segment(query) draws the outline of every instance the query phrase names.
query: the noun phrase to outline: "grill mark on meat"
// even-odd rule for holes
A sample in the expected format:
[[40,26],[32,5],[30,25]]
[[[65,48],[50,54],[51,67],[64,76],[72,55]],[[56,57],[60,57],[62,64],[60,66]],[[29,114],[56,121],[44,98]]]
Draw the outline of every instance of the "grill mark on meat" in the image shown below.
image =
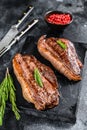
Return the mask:
[[[34,66],[35,66],[33,69],[36,67],[36,68],[38,68],[43,77],[44,76],[46,78],[48,76],[49,78],[46,79],[55,87],[57,86],[57,80],[56,80],[56,77],[53,75],[53,71],[49,70],[49,72],[47,72],[47,68],[49,69],[50,68],[44,65],[41,67],[41,63],[36,61],[36,59],[34,57],[30,58],[34,60],[34,62],[35,63]],[[30,62],[27,60],[27,64],[30,65]],[[29,58],[27,56],[25,58]],[[47,73],[47,76],[45,75]],[[32,63],[33,63],[33,62]],[[51,78],[51,79],[50,79]]]
[[[31,93],[33,100],[37,103],[38,102],[39,105],[42,106],[42,107],[45,106],[44,104],[45,104],[46,100],[44,96],[44,90],[42,91],[40,90],[41,88],[36,84],[36,81],[33,79],[33,75],[31,73],[30,69],[28,68],[28,65],[25,63],[25,61],[23,61],[23,59],[22,59],[22,62],[21,59],[22,57],[20,57],[19,62],[21,61],[20,65],[21,65],[21,67],[23,71],[24,76],[28,83],[31,84],[32,87],[30,89],[32,88],[32,93]],[[33,93],[34,95],[32,95]],[[27,75],[27,74],[29,74]],[[28,75],[30,75],[28,76]],[[44,100],[43,99],[44,98]],[[27,77],[26,76],[27,76]],[[45,96],[46,96],[46,95]]]
[[[61,66],[60,64],[59,69],[60,73],[62,68],[62,73],[63,71],[64,75],[67,75],[69,73],[73,75],[74,77],[74,75],[71,70],[70,72],[70,68],[69,70],[68,67],[65,65],[61,63]],[[45,53],[46,49],[47,50],[50,56],[54,57],[57,61],[60,61],[57,56],[56,56],[52,53],[46,48],[43,49]],[[67,70],[68,70],[68,71],[67,72]]]
[[[78,81],[76,80],[81,80],[80,72],[79,74],[77,70],[77,72],[73,72],[76,70],[73,70],[71,66],[70,65],[70,64],[73,65],[73,62],[72,64],[70,63],[74,61],[69,59],[68,58],[68,52],[67,54],[68,49],[72,49],[70,48],[68,48],[68,46],[65,52],[66,55],[65,56],[65,59],[64,59],[64,57],[62,58],[60,57],[59,52],[55,51],[54,44],[54,43],[53,41],[53,45],[49,45],[52,44],[52,40],[51,42],[48,42],[50,44],[47,44],[47,41],[49,41],[49,39],[55,40],[53,39],[55,38],[49,38],[45,39],[47,38],[45,36],[41,36],[41,37],[38,41],[38,50],[43,57],[44,57],[53,64],[54,67],[68,78],[68,79]],[[76,63],[77,64],[75,64],[78,69],[78,67],[81,68],[82,66],[82,65],[78,58],[78,55],[76,58],[76,51],[74,56],[74,53],[73,55],[75,59]],[[66,45],[69,44],[70,44],[69,41],[70,40],[63,39],[63,40]],[[65,60],[66,58],[67,59],[70,61],[68,63],[67,60]],[[75,51],[74,45],[73,47],[74,51]],[[66,63],[64,63],[63,59],[66,61],[64,62]],[[57,45],[58,49],[59,49],[59,48]],[[63,50],[62,47],[61,49]],[[77,59],[79,60],[76,60]]]
[[[68,67],[69,70],[70,68],[72,72],[78,74],[80,74],[80,71],[78,63],[76,60],[78,59],[76,57],[75,59],[76,53],[73,48],[72,45],[71,41],[68,45],[66,42],[66,40],[64,41],[65,40],[61,38],[57,39],[59,38],[48,38],[47,40],[46,38],[46,42],[45,46],[47,44],[49,48],[49,45],[52,49],[54,54],[55,54],[57,54],[55,55],[60,57],[60,61],[62,61],[64,65]],[[64,51],[61,47],[59,47],[61,46],[56,43],[57,40],[60,40],[64,42],[65,45],[66,43],[67,47]],[[75,54],[75,57],[73,54],[71,50],[72,50],[72,48]],[[67,41],[69,42],[68,39]],[[55,53],[54,52],[55,50]]]
[[[17,78],[20,83],[20,80],[22,80],[23,85],[26,84],[24,89],[22,85],[23,92],[22,90],[23,95],[25,98],[26,100],[26,95],[24,94],[28,94],[25,92],[27,92],[30,93],[29,98],[32,102],[33,99],[30,97],[32,96],[27,86],[28,86],[28,82],[27,84],[25,77],[23,75],[23,70],[21,68],[20,64],[22,64],[18,61],[17,57],[20,55],[16,55],[14,59],[13,60],[13,67],[15,75],[18,76]],[[30,90],[32,88],[30,83],[29,82],[30,86]],[[30,101],[28,100],[27,100],[28,102]],[[27,90],[28,91],[26,91],[26,90]]]
[[[28,78],[31,78],[30,80],[30,82],[29,82],[29,79],[28,79],[28,83],[30,83],[31,86],[32,86],[33,91],[32,94],[35,94],[31,96],[34,98],[34,100],[39,101],[38,103],[40,102],[41,103],[40,105],[43,104],[44,105],[44,103],[42,102],[43,100],[40,100],[40,98],[39,98],[38,89],[40,89],[39,85],[38,88],[36,88],[37,85],[36,83],[37,83],[32,80],[32,78],[31,78],[31,74],[28,72],[31,71],[28,68],[23,68],[24,66],[27,66],[27,64],[25,65],[23,63],[25,63],[25,62],[23,62],[23,60],[22,61],[20,60],[22,57],[20,57],[19,61],[21,66],[21,67],[23,71],[23,74],[24,74],[24,78],[27,74],[29,74]],[[28,69],[27,73],[25,74],[25,70]],[[25,78],[27,80],[27,78]],[[32,83],[32,81],[34,82]],[[43,95],[43,93],[42,94]],[[18,57],[17,57],[18,58]],[[18,60],[18,59],[17,59]],[[20,61],[21,61],[21,62]],[[33,85],[34,84],[34,85]],[[37,98],[36,98],[37,97]]]
[[80,74],[80,70],[81,72],[80,68],[82,68],[82,64],[78,58],[77,53],[76,55],[76,51],[73,45],[70,41],[66,39],[60,38],[60,40],[62,40],[67,46],[67,58],[69,59],[71,66],[72,70],[73,68],[74,73],[79,74]]
[[[47,44],[44,43],[44,47],[48,52],[49,50],[50,55],[51,55],[57,60],[63,63],[65,63],[63,65],[66,69],[70,70],[71,69],[71,70],[70,74],[71,72],[73,75],[73,73],[72,69],[68,66],[68,64],[65,64],[66,63],[62,62],[61,57],[59,57],[58,53],[55,51],[54,51],[52,47]],[[60,71],[62,67],[63,66],[60,66]],[[67,72],[65,71],[65,74],[69,73]]]
[[[30,72],[30,70],[28,70],[27,65],[23,59],[21,55],[17,55],[16,61],[17,61],[17,63],[19,63],[20,64],[20,68],[21,68],[24,79],[27,80],[27,82],[30,84],[31,87],[33,84],[32,84],[32,79],[34,78],[32,76]],[[34,86],[29,88],[32,89],[32,91],[34,91],[34,93],[37,93],[37,89],[34,88]],[[29,75],[29,76],[28,76]],[[35,91],[36,91],[36,92]],[[33,94],[33,93],[32,94]]]
[[[59,58],[57,59],[60,60],[60,63],[62,61],[65,67],[66,65],[70,70],[70,65],[69,61],[66,57],[65,49],[64,51],[56,42],[56,40],[57,40],[59,39],[54,40],[56,39],[52,38],[51,39],[47,39],[46,42],[45,46],[49,49],[47,50],[49,50],[53,53],[51,54],[54,55]],[[67,61],[67,65],[66,63]],[[52,41],[51,42],[51,40],[52,40]],[[49,46],[46,46],[47,45]],[[59,55],[58,56],[58,54],[59,54]],[[62,59],[63,60],[61,60],[61,59]]]
[[[39,110],[43,110],[47,108],[51,108],[57,105],[58,105],[59,99],[58,97],[59,95],[57,88],[58,87],[57,85],[59,84],[55,83],[56,86],[53,86],[53,83],[52,85],[50,81],[49,83],[49,78],[47,79],[42,75],[42,71],[40,71],[41,73],[41,77],[44,84],[44,85],[41,89],[37,84],[34,78],[34,68],[38,67],[38,66],[43,68],[44,67],[49,71],[47,72],[51,71],[53,74],[54,75],[53,71],[48,67],[42,64],[38,61],[37,60],[37,59],[32,56],[22,56],[21,54],[17,54],[14,58],[13,61],[13,65],[14,71],[17,77],[17,78],[21,85],[22,85],[20,79],[20,77],[22,77],[23,81],[28,84],[26,88],[24,89],[23,85],[22,87],[23,91],[26,91],[24,92],[23,93],[23,95],[26,100],[31,102],[34,103],[35,107]],[[20,68],[20,71],[21,75],[19,74],[19,70]],[[29,91],[29,93],[27,93],[28,89]],[[54,76],[55,77],[55,81],[56,81],[56,77]],[[25,95],[26,93],[28,94],[26,95]],[[17,68],[18,66],[19,68]],[[29,97],[30,96],[32,97]]]
[[[35,92],[33,93],[36,95],[33,95],[34,99],[34,100],[38,101],[42,104],[44,105],[45,102],[47,102],[45,96],[44,98],[44,94],[46,94],[46,93],[43,88],[40,88],[38,84],[37,86],[36,80],[35,82],[33,75],[33,70],[30,69],[30,65],[29,67],[26,61],[26,60],[24,60],[26,64],[28,70],[27,74],[28,72],[29,74],[28,78],[29,76],[30,80],[29,78],[31,84],[33,87],[31,88],[33,88]],[[43,89],[43,91],[40,90]],[[48,96],[46,95],[45,95],[46,97]],[[44,99],[44,100],[41,99],[45,98]],[[24,59],[24,58],[23,57],[23,59]],[[30,60],[30,62],[31,62],[31,61]],[[31,73],[29,73],[29,72],[30,72]]]
[[[49,72],[47,72],[49,68],[48,66],[46,66],[43,64],[43,66],[42,67],[40,62],[38,62],[35,60],[35,63],[41,72],[44,77],[47,79],[53,86],[56,87],[58,83],[57,82],[55,75],[53,74],[53,71],[50,69]],[[35,59],[35,58],[34,58]]]
[[[46,45],[47,43],[49,47],[50,44],[50,46],[53,50],[53,53],[56,52],[56,55],[60,58],[60,62],[61,61],[65,64],[64,65],[68,67],[69,69],[70,67],[70,63],[67,57],[66,53],[67,49],[65,50],[64,50],[59,46],[61,45],[58,45],[56,41],[60,39],[56,38],[49,38],[47,39],[46,40]],[[66,65],[66,61],[68,64]],[[63,60],[61,60],[61,59],[62,59]]]
[[[37,69],[36,64],[35,64],[32,62],[33,58],[32,56],[32,58],[30,57],[24,56],[23,58],[25,61],[27,65],[29,70],[33,73],[33,72],[36,67]],[[45,95],[45,97],[47,97],[48,96],[46,91],[44,87],[44,89],[42,88],[40,88],[39,85],[37,89],[39,92],[36,94],[40,95],[40,94],[41,93],[41,96],[43,94]],[[42,93],[41,92],[39,91],[43,89],[43,92],[44,93]],[[46,99],[46,98],[45,99],[44,97],[45,102],[47,102]],[[43,99],[43,97],[41,98]],[[29,61],[29,59],[30,59],[30,60]],[[32,66],[33,66],[33,67],[32,68]],[[35,82],[36,82],[36,81],[35,80]],[[44,100],[42,100],[42,101],[43,101]]]
[[[43,89],[44,93],[46,97],[50,98],[50,99],[45,99],[46,100],[45,102],[47,102],[47,104],[46,104],[47,106],[50,105],[50,102],[48,102],[49,101],[51,100],[52,102],[53,98],[52,98],[54,96],[50,97],[49,90],[47,89],[48,87],[46,87],[47,83],[50,85],[50,89],[52,87],[51,94],[52,93],[55,86],[53,86],[53,84],[51,84],[51,82],[49,82],[49,79],[47,79],[43,75],[42,71],[41,71],[40,66],[42,65],[39,62],[36,61],[36,59],[32,56],[32,57],[25,56],[23,58],[28,66],[30,71],[31,70],[33,72],[33,71],[35,68],[38,68],[41,74],[42,81],[45,81],[43,82],[44,85],[44,87],[39,90],[42,90]],[[30,61],[27,59],[30,58]],[[33,68],[30,67],[33,65]],[[55,96],[57,93],[54,93]],[[34,62],[32,62],[32,59]],[[45,84],[44,82],[46,82]],[[31,64],[33,64],[31,65]],[[57,84],[56,84],[57,85]],[[55,91],[54,91],[55,92]],[[43,97],[42,97],[43,98]],[[52,98],[52,99],[51,98]],[[54,101],[53,102],[54,102]]]

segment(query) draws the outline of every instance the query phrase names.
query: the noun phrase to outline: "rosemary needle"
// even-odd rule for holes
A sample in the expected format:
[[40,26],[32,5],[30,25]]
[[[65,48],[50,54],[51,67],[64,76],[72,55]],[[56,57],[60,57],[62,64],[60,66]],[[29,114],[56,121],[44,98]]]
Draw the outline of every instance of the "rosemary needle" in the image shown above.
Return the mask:
[[34,78],[37,83],[40,87],[43,87],[43,85],[40,73],[37,67],[36,69],[35,67],[34,72]]
[[61,48],[65,50],[67,46],[65,46],[67,45],[60,40],[55,41],[58,43],[56,44],[59,44]]

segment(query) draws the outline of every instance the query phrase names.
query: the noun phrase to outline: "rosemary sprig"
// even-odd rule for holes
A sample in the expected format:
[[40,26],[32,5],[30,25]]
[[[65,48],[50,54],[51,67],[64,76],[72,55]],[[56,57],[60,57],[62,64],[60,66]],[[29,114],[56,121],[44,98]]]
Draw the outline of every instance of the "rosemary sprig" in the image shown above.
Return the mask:
[[7,67],[6,75],[4,79],[0,85],[0,127],[3,123],[3,120],[5,112],[6,104],[6,102],[8,99],[9,98],[12,105],[12,111],[13,111],[15,115],[17,120],[21,119],[20,118],[19,111],[17,107],[15,101],[16,103],[16,99],[15,90],[16,90],[14,86],[12,78],[9,72],[8,68]]
[[9,71],[7,69],[8,77],[8,85],[9,95],[10,101],[12,105],[12,110],[14,113],[17,120],[21,119],[20,118],[20,116],[19,111],[15,102],[16,102],[16,98],[15,91],[16,91],[15,87],[13,83],[13,80],[10,74],[9,75]]
[[34,72],[34,78],[37,83],[40,87],[43,87],[43,85],[40,73],[37,67],[36,69],[35,67]]
[[61,47],[61,48],[65,50],[67,46],[65,45],[67,44],[65,44],[60,40],[55,41],[57,42],[57,45],[58,43]]

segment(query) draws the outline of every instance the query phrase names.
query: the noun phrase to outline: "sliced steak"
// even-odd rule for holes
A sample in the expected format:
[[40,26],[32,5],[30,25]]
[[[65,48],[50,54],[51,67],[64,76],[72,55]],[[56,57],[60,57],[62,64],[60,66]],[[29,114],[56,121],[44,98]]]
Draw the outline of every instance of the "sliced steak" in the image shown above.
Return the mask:
[[[69,40],[62,38],[56,38],[52,37],[50,38],[46,38],[45,34],[43,37],[42,35],[38,41],[38,50],[42,56],[48,60],[49,61],[50,61],[53,66],[61,73],[66,76],[69,80],[73,80],[76,81],[81,80],[81,78],[80,74],[82,66],[83,66],[80,60],[79,60],[74,46],[73,43],[72,44]],[[66,49],[64,49],[58,44],[57,43],[58,40],[62,41],[63,43],[66,47]]]
[[[29,56],[27,55],[23,56],[20,54],[16,54],[14,58],[13,59],[13,66],[14,72],[20,84],[21,84],[23,96],[27,101],[33,103],[35,105],[36,109],[41,110],[48,109],[46,108],[51,108],[57,105],[58,105],[59,101],[58,85],[56,77],[53,71],[47,66],[38,61],[34,56]],[[34,70],[35,68],[39,68],[38,69],[40,73],[43,84],[43,87],[40,87],[37,83],[34,77]]]

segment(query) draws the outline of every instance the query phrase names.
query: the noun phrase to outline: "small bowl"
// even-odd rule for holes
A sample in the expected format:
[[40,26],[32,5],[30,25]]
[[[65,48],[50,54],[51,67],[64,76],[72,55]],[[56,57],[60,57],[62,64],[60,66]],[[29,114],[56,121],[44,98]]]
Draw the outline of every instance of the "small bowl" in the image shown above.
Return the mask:
[[[63,30],[64,29],[73,22],[73,17],[71,13],[69,12],[55,11],[50,11],[46,12],[46,14],[44,15],[44,19],[50,28],[51,27],[53,29],[59,30]],[[71,19],[69,23],[65,24],[55,24],[48,21],[49,16],[53,14],[69,14]]]

